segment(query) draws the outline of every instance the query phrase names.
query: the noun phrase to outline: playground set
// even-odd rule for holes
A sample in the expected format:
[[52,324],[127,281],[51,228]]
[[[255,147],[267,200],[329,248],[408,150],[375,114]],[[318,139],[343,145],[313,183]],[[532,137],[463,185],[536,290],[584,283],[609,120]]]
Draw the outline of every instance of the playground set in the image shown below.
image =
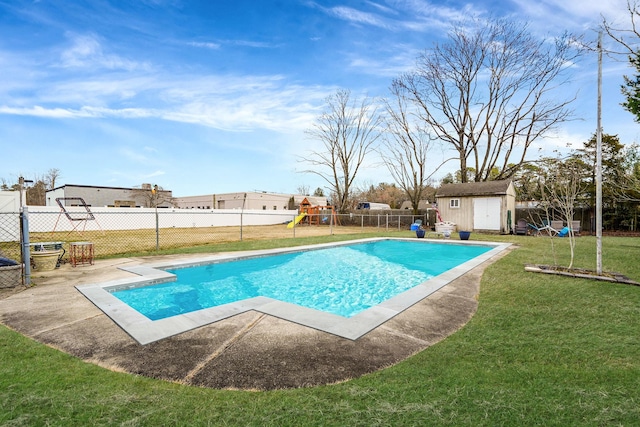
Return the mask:
[[337,225],[338,223],[338,218],[333,206],[313,206],[306,197],[300,202],[299,213],[294,220],[288,223],[287,227],[292,228],[299,223],[311,225],[330,225],[328,224]]

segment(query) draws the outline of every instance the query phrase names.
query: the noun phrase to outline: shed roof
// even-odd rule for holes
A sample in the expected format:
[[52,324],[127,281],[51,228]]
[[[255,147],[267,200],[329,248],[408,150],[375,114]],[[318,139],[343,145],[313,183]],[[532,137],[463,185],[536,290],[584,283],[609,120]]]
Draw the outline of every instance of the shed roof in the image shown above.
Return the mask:
[[512,180],[499,180],[497,181],[475,182],[452,184],[444,184],[437,190],[436,197],[475,196],[498,195],[506,195]]

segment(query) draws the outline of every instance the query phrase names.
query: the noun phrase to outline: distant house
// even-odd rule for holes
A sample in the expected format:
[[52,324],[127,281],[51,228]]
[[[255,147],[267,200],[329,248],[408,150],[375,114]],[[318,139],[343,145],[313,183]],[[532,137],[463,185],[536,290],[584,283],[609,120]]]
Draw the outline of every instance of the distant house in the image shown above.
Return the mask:
[[515,213],[515,204],[516,192],[511,180],[501,180],[499,181],[475,182],[456,184],[446,184],[441,186],[436,193],[437,204],[442,220],[456,223],[459,230],[510,233]]
[[313,205],[327,206],[327,201],[326,197],[320,197],[263,192],[237,192],[235,193],[209,194],[196,196],[176,197],[174,200],[176,207],[184,209],[243,209],[270,210],[280,210],[297,209],[302,201],[306,198]]
[[[428,200],[420,200],[418,205],[418,209],[421,210],[427,210],[431,208],[432,208],[432,206],[429,202]],[[404,201],[400,207],[401,210],[412,210],[413,208],[411,201],[407,200],[405,201]]]
[[[67,184],[55,188],[46,192],[46,206],[58,206],[56,198],[67,199],[61,201],[64,206],[81,206],[77,198],[82,198],[87,206],[102,207],[147,207],[149,198],[144,195],[145,191],[151,192],[152,188],[151,184],[142,184],[141,188],[134,188],[112,187]],[[170,200],[172,196],[172,192],[168,190],[160,190],[163,200]],[[165,201],[158,204],[158,207],[172,207],[171,202]]]

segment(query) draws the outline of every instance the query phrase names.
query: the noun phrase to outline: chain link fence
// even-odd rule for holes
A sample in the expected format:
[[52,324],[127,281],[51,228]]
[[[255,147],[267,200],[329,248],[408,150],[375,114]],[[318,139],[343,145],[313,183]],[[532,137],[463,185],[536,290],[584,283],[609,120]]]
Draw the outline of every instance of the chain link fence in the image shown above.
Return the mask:
[[0,262],[0,288],[10,288],[22,284],[22,254],[20,216],[20,212],[0,212],[0,258],[2,258],[2,262]]
[[[529,223],[535,224],[540,226],[553,220],[559,220],[566,224],[566,218],[563,217],[562,213],[553,211],[548,212],[543,209],[537,208],[517,208],[515,215],[514,224],[520,219],[524,219]],[[582,233],[590,233],[595,232],[595,216],[593,216],[589,208],[575,208],[574,213],[573,220],[580,222],[580,229]]]
[[[347,214],[336,214],[330,210],[325,210],[316,215],[299,216],[297,211],[227,210],[124,208],[96,208],[68,207],[62,210],[51,207],[31,206],[20,212],[0,212],[0,259],[9,262],[13,261],[17,265],[0,264],[0,288],[28,284],[31,267],[40,268],[33,260],[48,251],[59,251],[56,264],[71,262],[71,249],[83,243],[89,243],[91,247],[91,258],[115,257],[133,254],[153,254],[163,250],[241,241],[286,239],[343,234],[404,232],[411,229],[411,225],[420,220],[424,228],[431,228],[436,222],[435,211],[427,210],[418,215],[412,215],[405,210],[377,211],[362,210]],[[585,231],[591,230],[589,212],[579,209],[576,215]],[[515,220],[520,217],[532,218],[540,213],[534,210],[518,209]]]
[[[79,208],[60,211],[49,207],[32,206],[24,209],[24,215],[19,212],[0,213],[0,257],[15,261],[18,265],[0,268],[0,286],[10,287],[29,282],[29,273],[32,268],[36,272],[43,268],[36,261],[49,252],[56,252],[53,268],[61,263],[72,262],[75,248],[90,243],[91,259],[122,256],[130,254],[153,254],[163,250],[241,241],[285,239],[344,234],[408,231],[417,219],[427,226],[431,222],[428,214],[412,215],[404,211],[364,211],[348,214],[336,214],[331,211],[324,211],[317,215],[298,216],[297,211],[272,211],[149,209],[98,209],[86,210]],[[28,266],[23,268],[22,259],[28,260]],[[29,255],[23,257],[23,248]]]
[[294,211],[225,211],[146,209],[113,212],[107,211],[73,212],[69,215],[62,212],[51,210],[33,210],[29,207],[29,238],[32,248],[42,244],[61,243],[67,251],[71,242],[92,242],[94,246],[94,257],[99,258],[134,253],[152,253],[159,250],[249,240],[278,239],[383,231],[398,231],[409,230],[412,223],[417,219],[424,220],[424,216],[403,214],[378,214],[372,213],[335,215],[328,213],[306,216],[297,224],[292,224],[298,213]]

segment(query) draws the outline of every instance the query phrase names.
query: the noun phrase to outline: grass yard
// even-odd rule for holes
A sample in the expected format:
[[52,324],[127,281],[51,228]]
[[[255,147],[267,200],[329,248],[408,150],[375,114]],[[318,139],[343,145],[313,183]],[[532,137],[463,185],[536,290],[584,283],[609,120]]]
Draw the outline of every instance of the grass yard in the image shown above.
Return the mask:
[[[580,426],[640,425],[640,287],[524,272],[524,263],[568,264],[567,240],[516,236],[481,236],[474,234],[471,239],[514,241],[519,247],[484,271],[478,311],[467,325],[445,340],[392,367],[342,384],[305,389],[259,392],[215,390],[184,386],[110,371],[76,359],[30,340],[0,325],[0,425],[15,426],[52,425],[66,426],[103,425],[149,426],[194,425],[317,426],[402,426],[407,425],[454,426],[503,425]],[[640,238],[608,237],[603,240],[604,270],[620,272],[640,282]],[[578,237],[575,267],[595,269],[595,237]],[[216,245],[215,250],[245,249],[257,243],[242,242],[230,247]],[[290,241],[281,240],[263,244],[281,246]],[[305,243],[304,239],[295,239],[296,244]],[[332,238],[313,238],[314,242]]]

